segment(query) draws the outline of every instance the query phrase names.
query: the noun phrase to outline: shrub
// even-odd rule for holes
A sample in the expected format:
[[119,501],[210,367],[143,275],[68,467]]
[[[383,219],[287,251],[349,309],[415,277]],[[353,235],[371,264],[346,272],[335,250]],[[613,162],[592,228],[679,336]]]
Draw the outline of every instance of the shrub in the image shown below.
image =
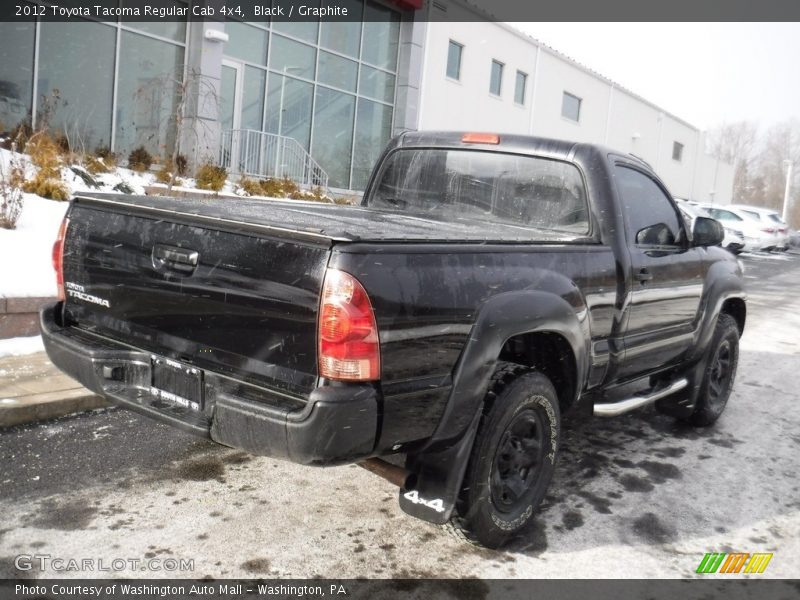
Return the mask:
[[163,184],[182,185],[183,183],[177,176],[180,172],[179,168],[176,174],[176,169],[173,165],[171,159],[168,159],[156,173],[156,181]]
[[95,175],[103,173],[107,173],[112,170],[113,167],[108,166],[103,159],[93,156],[88,156],[84,158],[84,165],[86,169],[90,174]]
[[85,167],[88,172],[94,175],[101,173],[107,173],[113,170],[116,166],[116,154],[111,151],[108,147],[99,147],[94,150],[94,155],[85,156],[83,161]]
[[111,151],[109,147],[104,146],[100,146],[95,149],[94,155],[98,158],[102,159],[104,163],[108,165],[112,164],[116,165],[117,157],[115,153]]
[[70,155],[72,152],[72,150],[69,138],[63,133],[58,134],[54,141],[59,150],[60,154],[65,155]]
[[272,178],[268,178],[259,182],[261,190],[261,195],[272,197],[282,198],[286,196],[282,185],[281,184],[281,180]]
[[69,200],[70,195],[68,189],[60,179],[42,177],[40,173],[32,180],[26,182],[23,187],[24,192],[35,194],[48,199],[60,201]]
[[115,185],[112,189],[115,191],[126,194],[134,194],[134,191],[126,182],[122,181]]
[[153,163],[153,157],[142,145],[130,152],[128,159],[128,165],[130,169],[139,172],[147,171]]
[[61,180],[61,159],[59,146],[45,130],[36,133],[31,137],[26,146],[26,151],[29,155],[32,163],[37,167],[37,173],[35,177],[23,184],[23,191],[54,200],[69,200],[69,190]]
[[[22,189],[24,182],[24,168],[14,155],[8,165],[4,166],[2,161],[0,161],[0,228],[11,229],[15,228],[23,207],[23,202]],[[12,152],[14,147],[12,144]]]
[[223,187],[227,178],[227,171],[223,168],[207,163],[200,166],[196,174],[196,185],[198,189],[216,191],[220,191]]
[[60,170],[62,162],[58,145],[47,132],[38,132],[32,136],[25,147],[25,151],[29,154],[31,161],[38,169],[38,176],[42,179],[60,179]]
[[262,182],[244,177],[239,182],[240,188],[246,193],[251,196],[258,196],[263,195],[263,191],[261,185]]
[[301,192],[299,186],[293,181],[287,177],[280,180],[280,184],[286,197],[293,197]]

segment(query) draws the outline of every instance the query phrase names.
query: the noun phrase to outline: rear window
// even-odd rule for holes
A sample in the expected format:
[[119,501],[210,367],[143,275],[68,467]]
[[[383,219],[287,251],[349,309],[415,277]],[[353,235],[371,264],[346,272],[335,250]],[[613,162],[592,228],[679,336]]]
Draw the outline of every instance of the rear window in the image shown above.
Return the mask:
[[724,220],[741,221],[744,220],[734,213],[724,210],[709,208],[705,210],[707,210],[709,214],[718,219]]
[[372,207],[448,221],[478,221],[579,235],[589,233],[589,220],[585,188],[579,169],[570,163],[543,158],[473,150],[449,149],[399,149],[387,158],[366,203]]
[[761,214],[757,212],[753,211],[743,210],[741,212],[755,219],[756,220],[762,220]]

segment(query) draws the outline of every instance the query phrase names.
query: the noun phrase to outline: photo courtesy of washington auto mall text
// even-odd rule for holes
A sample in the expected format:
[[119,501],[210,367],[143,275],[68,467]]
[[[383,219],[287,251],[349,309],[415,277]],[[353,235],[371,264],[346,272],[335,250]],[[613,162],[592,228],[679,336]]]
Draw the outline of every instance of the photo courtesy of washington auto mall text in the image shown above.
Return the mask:
[[627,0],[13,0],[0,7],[0,600],[259,598],[467,599],[778,600],[798,597],[800,581],[800,413],[797,409],[800,319],[800,2],[726,0],[632,3]]
[[242,597],[247,594],[262,596],[295,597],[307,598],[316,597],[335,597],[348,595],[346,587],[341,583],[321,585],[294,585],[275,582],[274,584],[254,583],[247,585],[243,583],[175,583],[167,584],[130,581],[126,583],[106,583],[100,582],[90,585],[83,585],[71,583],[19,583],[14,586],[14,593],[20,596],[92,598],[123,597],[156,597],[160,598],[193,597]]

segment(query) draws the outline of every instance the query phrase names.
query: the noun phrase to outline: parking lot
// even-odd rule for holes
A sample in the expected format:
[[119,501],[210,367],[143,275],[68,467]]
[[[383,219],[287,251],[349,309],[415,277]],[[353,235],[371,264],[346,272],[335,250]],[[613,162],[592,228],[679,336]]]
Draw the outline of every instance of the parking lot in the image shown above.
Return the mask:
[[[800,419],[796,397],[800,359],[800,253],[744,255],[749,311],[735,389],[725,414],[713,428],[697,430],[647,409],[613,419],[566,423],[558,466],[545,506],[525,535],[501,552],[467,546],[433,526],[404,515],[397,506],[397,489],[356,466],[321,469],[308,468],[223,448],[123,410],[107,409],[0,432],[0,577],[144,576],[149,577],[453,577],[458,578],[691,577],[706,552],[775,553],[762,577],[800,577]],[[131,568],[91,573],[45,569],[17,570],[13,564],[19,555],[101,561],[163,559],[193,560],[193,568],[166,570]]]

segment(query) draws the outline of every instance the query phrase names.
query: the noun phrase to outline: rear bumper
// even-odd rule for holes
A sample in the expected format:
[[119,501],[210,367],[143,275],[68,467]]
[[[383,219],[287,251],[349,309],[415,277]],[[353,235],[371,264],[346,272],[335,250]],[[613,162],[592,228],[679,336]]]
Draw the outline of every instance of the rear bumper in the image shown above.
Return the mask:
[[60,311],[58,303],[44,308],[39,315],[45,349],[52,362],[83,385],[113,403],[222,444],[257,454],[281,458],[304,464],[335,464],[353,462],[373,455],[378,427],[378,393],[372,385],[352,385],[317,387],[305,402],[263,388],[252,386],[206,371],[203,380],[205,402],[201,412],[167,403],[151,392],[151,353],[136,349],[59,324],[57,317]]

